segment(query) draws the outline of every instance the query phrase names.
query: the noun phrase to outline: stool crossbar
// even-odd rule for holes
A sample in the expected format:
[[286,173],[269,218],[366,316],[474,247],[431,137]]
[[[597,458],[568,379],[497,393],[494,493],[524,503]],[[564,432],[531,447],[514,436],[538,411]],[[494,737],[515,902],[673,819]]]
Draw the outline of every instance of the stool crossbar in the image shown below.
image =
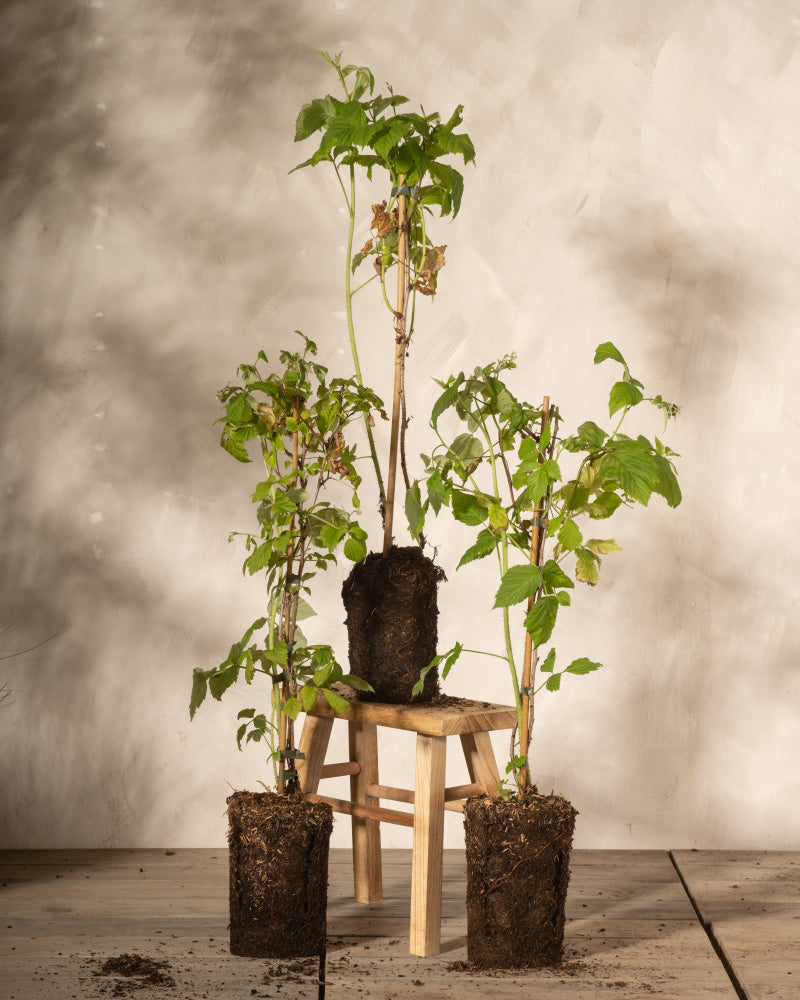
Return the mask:
[[[482,702],[460,701],[445,705],[396,705],[351,700],[346,713],[336,713],[321,696],[305,718],[299,748],[305,757],[297,762],[301,786],[307,799],[328,802],[334,810],[351,816],[352,828],[355,900],[366,903],[382,900],[382,878],[380,824],[386,822],[413,828],[412,875],[410,927],[410,953],[421,957],[440,953],[444,810],[462,811],[464,799],[481,794],[496,795],[500,779],[489,732],[512,729],[517,719],[515,708]],[[377,727],[417,733],[414,790],[383,785],[379,782]],[[445,787],[446,737],[459,736],[470,781],[458,786]],[[324,763],[333,724],[336,718],[348,721],[349,761],[339,763]],[[343,776],[350,777],[350,800],[338,799],[317,793],[321,779]],[[414,807],[412,812],[381,806],[381,800],[409,803]]]

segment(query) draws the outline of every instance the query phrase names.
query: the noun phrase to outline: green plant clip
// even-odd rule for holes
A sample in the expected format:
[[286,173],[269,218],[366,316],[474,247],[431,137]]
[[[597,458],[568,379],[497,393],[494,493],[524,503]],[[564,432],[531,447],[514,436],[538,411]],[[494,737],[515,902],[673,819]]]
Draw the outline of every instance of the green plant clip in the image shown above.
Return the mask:
[[305,760],[306,756],[303,752],[293,749],[285,749],[279,751],[279,760]]
[[524,686],[520,685],[520,694],[523,696],[527,696],[531,698],[536,694],[536,688],[532,685],[528,686]]
[[391,197],[404,196],[415,198],[419,191],[419,186],[410,186],[404,185],[402,186],[394,186],[391,190]]
[[287,782],[291,780],[299,778],[299,774],[294,768],[289,770],[283,770],[279,771],[278,776],[278,781],[283,782]]

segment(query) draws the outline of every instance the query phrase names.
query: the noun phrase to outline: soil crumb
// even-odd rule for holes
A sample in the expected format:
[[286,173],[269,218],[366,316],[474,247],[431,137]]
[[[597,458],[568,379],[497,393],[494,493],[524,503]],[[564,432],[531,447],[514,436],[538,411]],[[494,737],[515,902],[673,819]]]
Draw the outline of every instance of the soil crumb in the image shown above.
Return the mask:
[[175,981],[163,971],[171,968],[170,963],[166,961],[158,961],[136,954],[124,953],[106,960],[93,971],[93,975],[99,977],[115,977],[112,992],[112,996],[126,996],[135,991],[154,986],[175,988]]

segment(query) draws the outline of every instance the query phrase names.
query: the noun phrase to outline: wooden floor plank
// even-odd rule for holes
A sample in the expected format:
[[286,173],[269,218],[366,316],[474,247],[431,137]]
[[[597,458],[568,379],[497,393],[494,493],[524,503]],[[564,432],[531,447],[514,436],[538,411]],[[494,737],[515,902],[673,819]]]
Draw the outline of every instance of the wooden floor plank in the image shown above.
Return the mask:
[[[421,959],[409,955],[411,851],[391,850],[383,853],[385,898],[380,904],[354,903],[351,852],[334,849],[330,862],[328,998],[397,997],[410,990],[414,997],[450,997],[597,1000],[602,997],[638,998],[656,994],[667,1000],[734,1000],[735,994],[687,900],[666,852],[577,851],[574,855],[566,937],[567,962],[563,969],[499,975],[469,973],[457,965],[466,961],[464,897],[465,865],[463,851],[445,851],[441,954]],[[263,997],[315,997],[314,972],[292,974],[278,968],[281,963],[243,960],[229,955],[227,932],[227,852],[178,850],[173,854],[156,851],[0,852],[0,913],[0,996],[12,1000],[98,998],[112,994],[113,982],[94,975],[98,960],[131,951],[169,961],[176,988],[135,991],[140,1000]]]
[[703,921],[727,958],[735,974],[751,1000],[796,1000],[800,995],[800,852],[674,851],[673,856]]

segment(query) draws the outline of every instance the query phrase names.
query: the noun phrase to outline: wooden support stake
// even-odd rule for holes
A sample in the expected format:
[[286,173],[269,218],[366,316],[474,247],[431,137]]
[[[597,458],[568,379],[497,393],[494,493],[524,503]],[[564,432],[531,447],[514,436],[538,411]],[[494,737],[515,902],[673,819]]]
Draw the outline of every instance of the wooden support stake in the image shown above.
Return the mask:
[[[406,215],[406,194],[398,194],[398,247],[397,270],[397,299],[394,328],[395,337],[394,383],[390,439],[390,448],[384,528],[383,557],[387,556],[392,545],[394,504],[397,473],[398,445],[406,347],[406,311],[409,281],[408,274],[408,237]],[[405,178],[401,175],[399,182],[403,186]]]

